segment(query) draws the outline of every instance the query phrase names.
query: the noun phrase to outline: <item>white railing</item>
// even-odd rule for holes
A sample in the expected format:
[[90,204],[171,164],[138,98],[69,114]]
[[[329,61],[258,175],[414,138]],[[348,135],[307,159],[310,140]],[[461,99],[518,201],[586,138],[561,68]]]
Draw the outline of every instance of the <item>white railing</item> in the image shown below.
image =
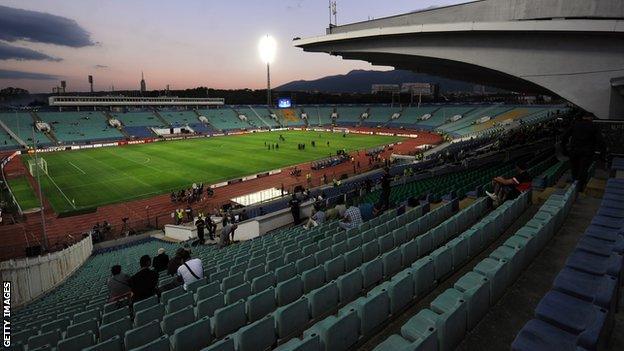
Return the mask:
[[11,301],[13,306],[21,306],[35,299],[45,293],[51,290],[63,282],[90,257],[93,247],[92,241],[90,235],[79,242],[63,250],[41,256],[11,260],[0,262],[0,275],[3,281],[10,281],[12,294]]

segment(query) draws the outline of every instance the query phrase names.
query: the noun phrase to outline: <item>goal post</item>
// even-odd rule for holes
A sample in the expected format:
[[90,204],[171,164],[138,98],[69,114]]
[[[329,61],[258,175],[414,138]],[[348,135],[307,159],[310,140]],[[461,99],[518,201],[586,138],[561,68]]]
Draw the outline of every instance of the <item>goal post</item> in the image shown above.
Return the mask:
[[36,170],[37,164],[38,164],[40,171],[41,171],[47,175],[48,173],[48,169],[46,160],[43,158],[39,158],[35,159],[31,159],[28,161],[28,165],[30,174],[34,177],[36,176]]

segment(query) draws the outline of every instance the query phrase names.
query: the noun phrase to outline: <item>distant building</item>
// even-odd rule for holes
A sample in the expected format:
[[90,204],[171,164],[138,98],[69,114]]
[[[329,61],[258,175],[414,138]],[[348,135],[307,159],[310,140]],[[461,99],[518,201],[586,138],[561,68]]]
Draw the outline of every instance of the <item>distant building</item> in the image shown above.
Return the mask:
[[400,88],[398,84],[372,84],[371,89],[371,93],[374,94],[385,92],[392,92],[392,93],[401,91],[400,90]]
[[145,83],[143,72],[142,73],[140,84],[140,90],[141,94],[144,94],[146,91],[146,81]]
[[440,88],[438,84],[427,83],[417,82],[410,83],[403,83],[401,86],[401,93],[410,93],[414,95],[431,96],[435,96]]

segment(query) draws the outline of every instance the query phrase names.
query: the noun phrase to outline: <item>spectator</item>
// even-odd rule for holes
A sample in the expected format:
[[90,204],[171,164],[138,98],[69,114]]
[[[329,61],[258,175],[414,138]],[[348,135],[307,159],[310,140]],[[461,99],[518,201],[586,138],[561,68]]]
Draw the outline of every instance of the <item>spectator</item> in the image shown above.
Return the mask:
[[129,282],[130,277],[126,274],[122,273],[122,269],[120,265],[114,265],[111,269],[112,274],[109,278],[107,282],[109,293],[109,302],[116,301],[127,295],[131,293]]
[[335,208],[338,214],[338,218],[342,218],[345,214],[346,209],[347,209],[343,199],[342,197],[337,201],[337,206],[336,204]]
[[290,199],[289,204],[291,211],[291,213],[293,217],[294,223],[296,225],[300,224],[301,221],[300,216],[300,202],[296,194],[293,194],[291,200]]
[[191,259],[191,255],[189,251],[185,250],[182,250],[181,255],[181,264],[178,269],[177,272],[178,277],[183,281],[183,286],[186,291],[189,284],[198,280],[202,279],[204,275],[203,270],[203,266],[201,260],[198,258]]
[[177,272],[178,269],[181,264],[182,251],[184,251],[184,248],[178,248],[174,256],[169,262],[167,267],[167,271],[170,276],[174,276]]
[[149,255],[145,255],[140,258],[140,270],[135,274],[129,280],[133,295],[133,302],[137,302],[157,294],[158,292],[157,286],[159,278],[158,274],[154,270],[150,269],[151,263],[151,259]]
[[562,142],[564,149],[570,158],[570,163],[572,179],[578,181],[579,192],[583,192],[588,180],[588,171],[593,161],[595,151],[603,151],[604,145],[603,139],[599,129],[593,124],[591,115],[584,115],[581,119],[576,121],[566,132],[563,137]]
[[316,227],[324,223],[325,221],[325,212],[320,207],[314,206],[312,212],[313,210],[313,214],[309,217],[308,221],[304,227],[306,230],[312,227]]
[[521,163],[516,164],[516,175],[511,178],[506,178],[499,176],[494,178],[492,182],[494,192],[490,192],[486,191],[486,193],[494,202],[496,206],[497,206],[508,200],[515,199],[523,192],[531,188],[532,179],[526,170],[527,167]]
[[221,231],[220,242],[219,246],[224,247],[231,243],[231,240],[233,240],[235,230],[237,229],[237,225],[236,224],[228,223],[225,219],[224,221],[224,225]]
[[205,242],[204,230],[205,228],[205,222],[202,215],[200,215],[195,222],[196,230],[197,228],[198,243],[202,246]]
[[160,248],[159,247],[157,256],[154,257],[152,266],[156,272],[160,272],[166,270],[168,266],[169,262],[169,256],[165,253],[165,249],[164,248]]
[[343,219],[339,223],[340,227],[346,230],[354,228],[358,228],[363,222],[362,220],[361,213],[358,207],[351,205],[345,212]]

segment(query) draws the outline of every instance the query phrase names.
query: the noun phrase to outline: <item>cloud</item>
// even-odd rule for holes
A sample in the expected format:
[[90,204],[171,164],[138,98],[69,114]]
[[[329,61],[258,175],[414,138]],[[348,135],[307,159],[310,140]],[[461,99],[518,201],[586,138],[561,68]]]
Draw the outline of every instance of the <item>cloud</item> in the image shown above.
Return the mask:
[[0,69],[0,79],[19,79],[42,80],[58,80],[60,76],[51,75],[43,73],[33,72],[16,71],[12,70],[6,70]]
[[291,0],[287,6],[286,4],[286,9],[289,11],[297,10],[302,8],[303,6],[302,7],[303,0]]
[[48,55],[31,49],[15,46],[0,42],[0,60],[6,60],[13,59],[22,61],[23,60],[39,60],[56,61],[60,61],[63,59],[54,57]]
[[93,66],[93,68],[98,69],[107,69],[110,67],[106,65],[97,64]]
[[34,42],[38,42],[73,47],[82,47],[96,45],[91,39],[90,33],[80,26],[75,20],[42,12],[32,11],[8,7],[4,6],[0,6],[0,39],[11,42],[22,40]]

